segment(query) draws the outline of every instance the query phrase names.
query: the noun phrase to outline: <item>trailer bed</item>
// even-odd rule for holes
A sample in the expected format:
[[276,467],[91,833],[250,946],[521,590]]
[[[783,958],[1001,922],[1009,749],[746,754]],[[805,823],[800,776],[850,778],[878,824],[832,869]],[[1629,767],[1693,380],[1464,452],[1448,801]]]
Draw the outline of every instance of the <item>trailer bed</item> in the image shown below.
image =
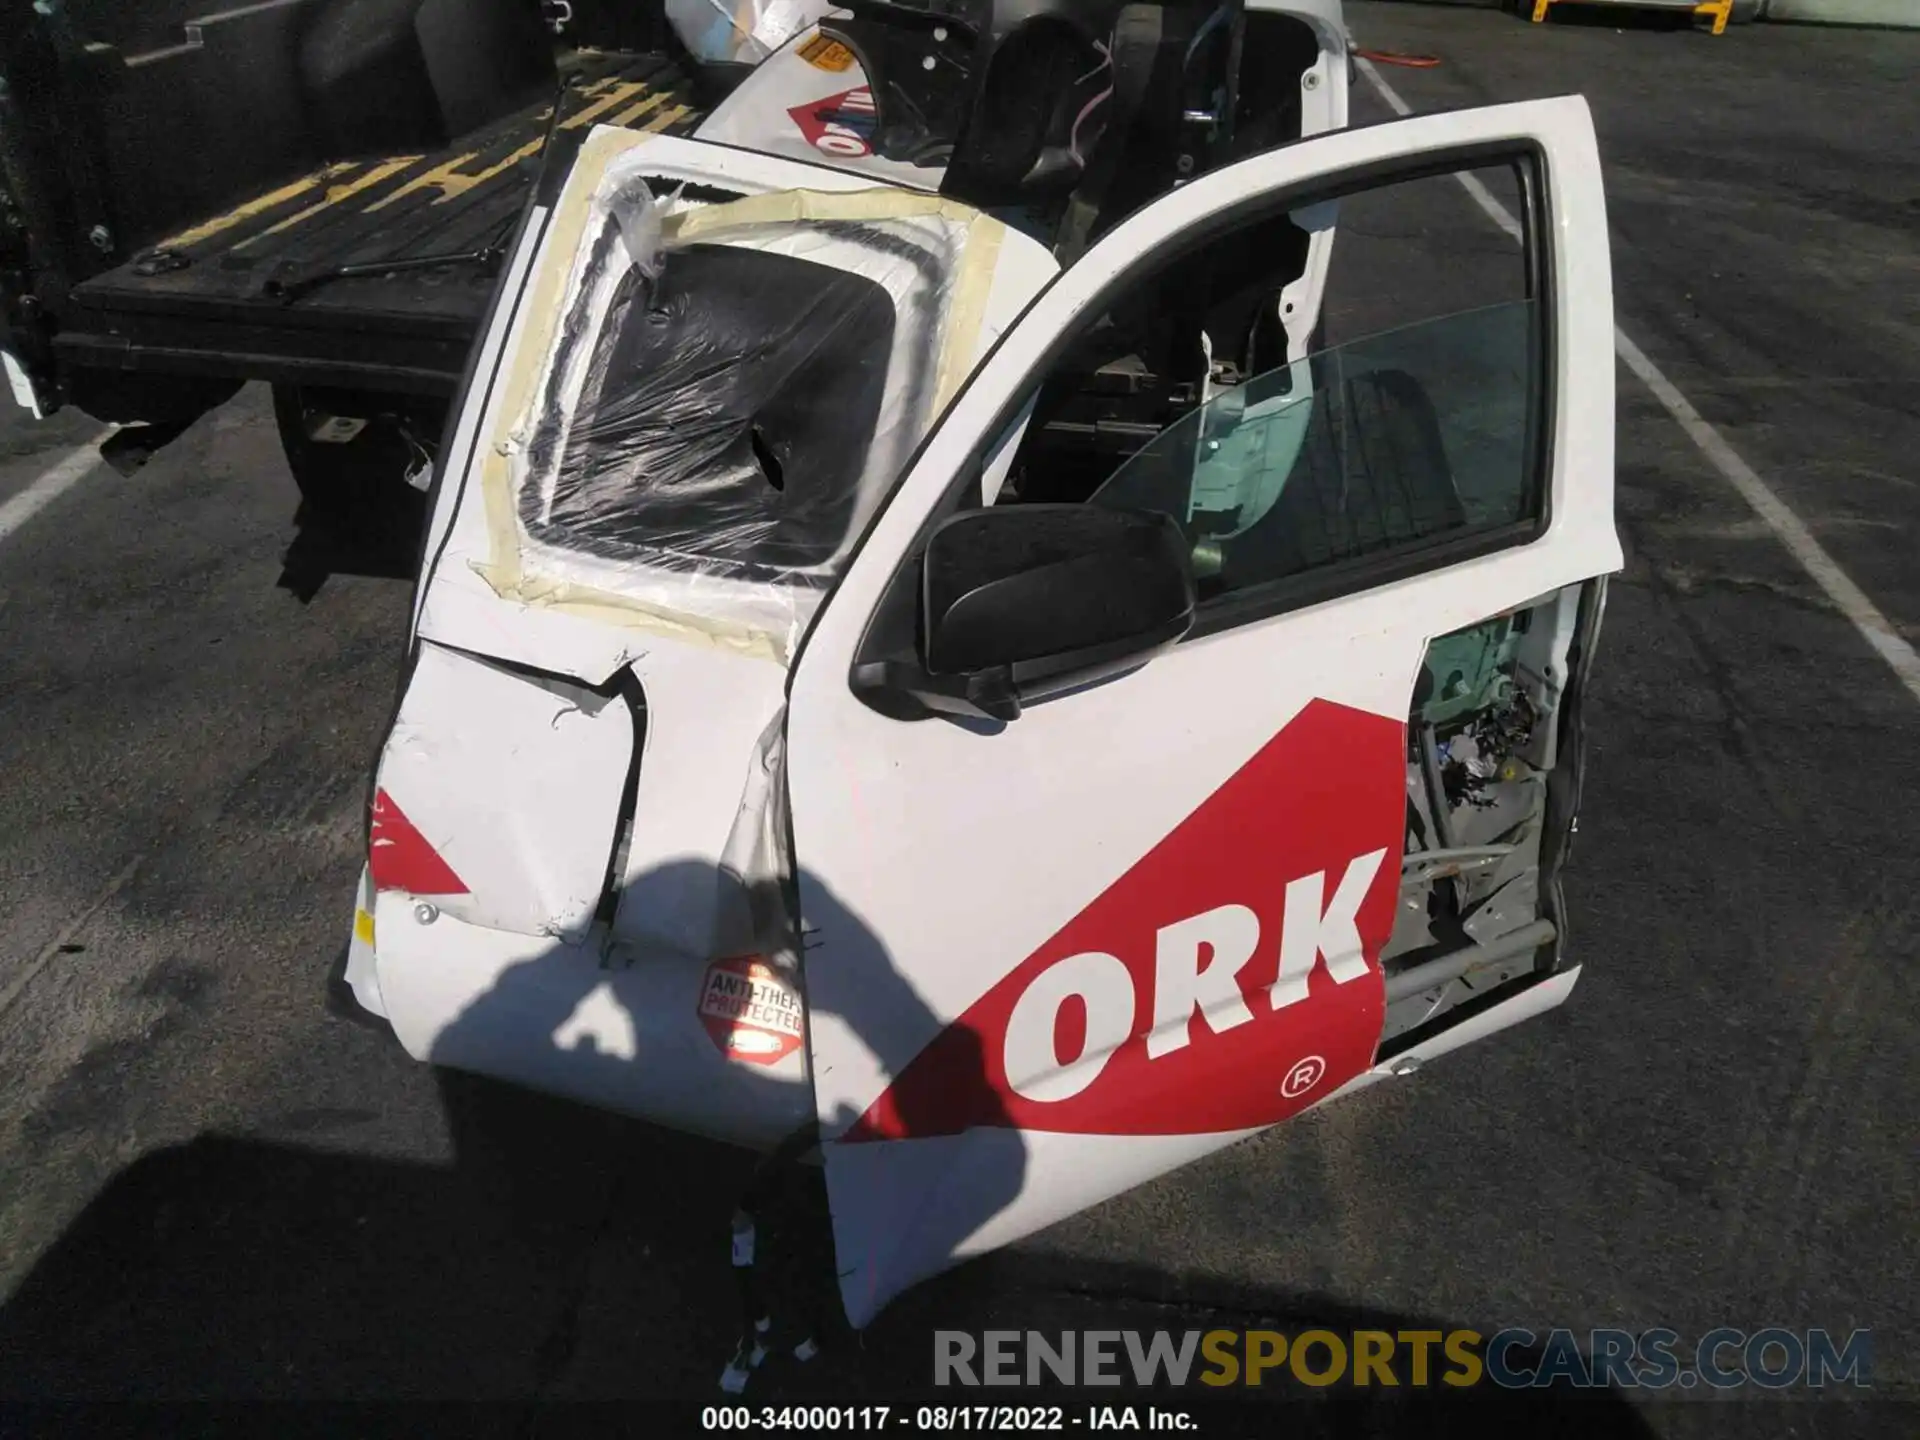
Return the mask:
[[[329,165],[206,219],[74,288],[68,325],[54,343],[66,363],[111,370],[229,377],[442,395],[454,392],[498,274],[497,248],[510,239],[538,171],[552,119],[551,102],[535,105],[471,134],[439,153],[363,158]],[[587,53],[569,59],[558,130],[582,132],[598,123],[675,134],[689,133],[702,118],[687,78],[663,55]],[[378,269],[387,263],[486,254],[422,268]],[[373,266],[373,273],[330,278],[341,266]]]

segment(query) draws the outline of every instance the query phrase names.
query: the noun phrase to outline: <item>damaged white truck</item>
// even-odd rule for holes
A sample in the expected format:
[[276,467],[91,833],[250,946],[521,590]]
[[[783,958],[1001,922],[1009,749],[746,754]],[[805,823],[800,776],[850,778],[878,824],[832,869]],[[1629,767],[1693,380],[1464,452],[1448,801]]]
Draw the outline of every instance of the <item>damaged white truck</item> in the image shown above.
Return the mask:
[[[1344,32],[1330,3],[1249,4],[1218,12],[1084,5],[1020,20],[868,4],[802,28],[688,138],[597,129],[536,198],[512,251],[437,476],[402,693],[373,787],[368,862],[343,979],[414,1055],[824,1166],[844,1312],[861,1327],[907,1286],[1201,1156],[1560,1004],[1578,976],[1558,880],[1581,795],[1581,710],[1616,540],[1610,261],[1599,162],[1585,103],[1569,97],[1346,128]],[[1369,196],[1413,182],[1495,172],[1513,182],[1515,298],[1426,319],[1386,314],[1371,333],[1327,332],[1325,277]]]

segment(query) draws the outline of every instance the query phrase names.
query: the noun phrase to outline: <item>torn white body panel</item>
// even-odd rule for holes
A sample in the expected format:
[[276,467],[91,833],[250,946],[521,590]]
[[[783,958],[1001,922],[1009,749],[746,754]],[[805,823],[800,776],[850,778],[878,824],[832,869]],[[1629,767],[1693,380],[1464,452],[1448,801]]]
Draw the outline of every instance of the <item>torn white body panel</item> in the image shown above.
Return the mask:
[[762,734],[784,714],[784,671],[706,648],[663,643],[654,645],[632,667],[649,701],[646,734],[621,893],[613,924],[615,937],[648,951],[705,956],[729,952],[741,945],[736,925],[726,910],[735,880],[728,874],[729,842],[739,821],[743,798],[756,789]]
[[[479,926],[576,943],[584,939],[602,895],[615,842],[622,784],[637,739],[634,718],[620,698],[565,682],[520,674],[428,643],[422,648],[379,765],[378,792],[404,825],[421,836],[462,887],[435,896],[440,911]],[[401,852],[390,863],[382,858],[411,839],[386,839],[377,808],[371,869],[377,886],[428,894],[418,862]]]

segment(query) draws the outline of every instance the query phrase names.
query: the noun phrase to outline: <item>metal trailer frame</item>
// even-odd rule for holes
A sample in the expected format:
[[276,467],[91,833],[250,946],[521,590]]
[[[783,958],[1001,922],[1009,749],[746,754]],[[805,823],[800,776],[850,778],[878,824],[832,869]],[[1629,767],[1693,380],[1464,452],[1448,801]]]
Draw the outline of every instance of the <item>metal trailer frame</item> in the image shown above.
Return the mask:
[[1534,0],[1531,17],[1532,23],[1542,23],[1555,4],[1575,3],[1594,5],[1628,5],[1638,8],[1684,10],[1696,17],[1708,18],[1712,21],[1710,33],[1717,36],[1724,32],[1731,16],[1733,0],[1686,0]]

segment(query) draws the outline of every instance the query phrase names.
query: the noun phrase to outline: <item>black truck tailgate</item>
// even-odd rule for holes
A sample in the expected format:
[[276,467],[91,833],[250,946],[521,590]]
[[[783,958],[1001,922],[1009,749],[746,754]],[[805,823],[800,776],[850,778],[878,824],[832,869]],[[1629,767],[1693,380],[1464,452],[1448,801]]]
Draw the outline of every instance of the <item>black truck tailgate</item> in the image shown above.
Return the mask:
[[[541,103],[466,136],[444,151],[334,163],[207,218],[123,264],[76,285],[56,349],[66,364],[109,370],[215,376],[439,395],[454,392],[498,273],[498,262],[472,259],[323,280],[333,270],[491,251],[510,239],[538,170],[553,111]],[[686,78],[662,55],[589,54],[572,63],[558,128],[581,131],[600,123],[684,135],[702,119]]]

